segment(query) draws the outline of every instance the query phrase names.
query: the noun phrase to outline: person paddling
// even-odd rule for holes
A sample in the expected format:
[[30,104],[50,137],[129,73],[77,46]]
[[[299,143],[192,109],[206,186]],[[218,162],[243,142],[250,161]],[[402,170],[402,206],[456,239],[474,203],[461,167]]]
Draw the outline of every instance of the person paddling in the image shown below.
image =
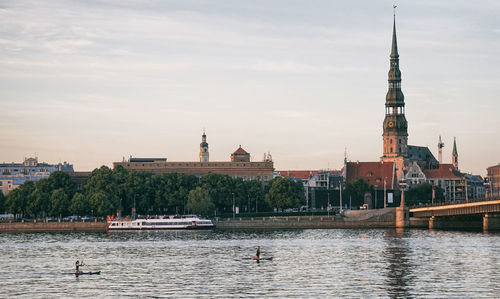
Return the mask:
[[82,266],[84,266],[83,260],[81,263],[79,259],[78,258],[75,264],[76,269],[76,273],[80,273],[79,267]]
[[257,249],[255,256],[254,255],[253,259],[258,260],[260,259],[260,255],[261,251],[260,250],[260,246],[258,246]]

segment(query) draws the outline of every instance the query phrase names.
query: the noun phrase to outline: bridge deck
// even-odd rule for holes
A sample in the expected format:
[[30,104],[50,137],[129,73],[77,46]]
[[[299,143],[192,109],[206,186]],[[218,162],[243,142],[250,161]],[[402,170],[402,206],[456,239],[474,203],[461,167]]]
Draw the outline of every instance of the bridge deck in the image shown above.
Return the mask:
[[492,213],[496,213],[500,212],[500,200],[491,200],[487,201],[483,201],[466,203],[452,204],[445,205],[439,206],[423,207],[419,208],[410,208],[409,211],[415,217],[447,216],[462,215],[477,214]]

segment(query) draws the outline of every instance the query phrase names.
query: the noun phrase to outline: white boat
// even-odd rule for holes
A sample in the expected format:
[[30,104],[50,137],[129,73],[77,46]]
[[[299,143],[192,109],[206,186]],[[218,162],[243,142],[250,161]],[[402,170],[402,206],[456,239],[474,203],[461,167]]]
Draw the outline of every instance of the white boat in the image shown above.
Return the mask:
[[108,219],[107,226],[107,230],[115,231],[128,230],[154,230],[187,229],[207,229],[212,228],[215,226],[211,220],[207,219],[201,219],[194,215],[184,215],[182,216],[176,215],[174,216],[161,216],[153,218],[129,220],[113,219]]

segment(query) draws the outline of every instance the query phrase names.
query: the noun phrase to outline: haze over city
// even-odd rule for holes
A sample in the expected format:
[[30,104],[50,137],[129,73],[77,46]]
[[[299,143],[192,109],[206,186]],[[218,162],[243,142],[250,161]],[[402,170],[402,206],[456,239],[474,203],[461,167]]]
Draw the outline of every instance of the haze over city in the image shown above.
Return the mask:
[[[258,162],[266,151],[272,154],[276,169],[341,169],[346,148],[349,160],[378,161],[382,153],[382,127],[392,33],[393,1],[174,1],[0,1],[0,125],[0,157],[4,162],[22,161],[24,157],[37,156],[43,162],[71,162],[77,170],[90,170],[129,157],[166,157],[171,161],[197,161],[202,131],[206,129],[211,161],[226,161],[240,143]],[[436,157],[439,134],[445,143],[443,161],[450,164],[453,139],[456,135],[461,171],[485,175],[487,166],[497,165],[500,146],[498,96],[500,92],[500,4],[496,1],[398,1],[396,12],[399,55],[408,124],[409,144],[428,146]]]

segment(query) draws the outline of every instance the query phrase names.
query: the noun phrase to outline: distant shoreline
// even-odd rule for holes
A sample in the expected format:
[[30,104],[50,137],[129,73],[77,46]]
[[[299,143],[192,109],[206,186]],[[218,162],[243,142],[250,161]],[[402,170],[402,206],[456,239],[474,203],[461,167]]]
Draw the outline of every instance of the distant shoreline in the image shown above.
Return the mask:
[[[363,211],[352,211],[343,216],[280,216],[262,217],[242,218],[238,217],[234,219],[230,218],[214,219],[215,229],[224,230],[253,229],[308,229],[361,228],[395,228],[395,208],[384,209]],[[76,222],[4,222],[0,223],[0,232],[106,232],[106,222]]]

